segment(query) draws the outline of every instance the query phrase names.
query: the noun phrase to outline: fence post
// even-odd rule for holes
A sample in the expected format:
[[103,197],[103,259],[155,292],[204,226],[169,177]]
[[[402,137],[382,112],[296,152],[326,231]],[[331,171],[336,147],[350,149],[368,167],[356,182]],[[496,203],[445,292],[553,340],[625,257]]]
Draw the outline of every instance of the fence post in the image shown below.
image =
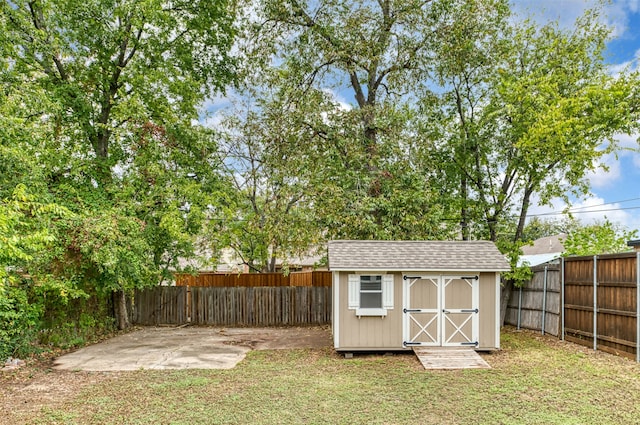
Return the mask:
[[637,288],[636,297],[636,334],[636,361],[640,363],[640,252],[636,252],[636,290]]
[[517,324],[517,330],[520,330],[521,324],[521,314],[522,294],[522,285],[519,289],[518,309]]
[[593,259],[594,263],[593,268],[593,275],[594,273],[593,280],[593,349],[597,351],[597,255],[594,255]]
[[543,290],[542,311],[542,322],[541,327],[542,335],[546,334],[545,333],[546,310],[546,305],[547,287],[548,267],[546,264],[544,270],[543,286]]
[[560,283],[561,289],[561,312],[560,310],[561,316],[561,340],[565,340],[565,259],[563,256],[561,259],[561,279]]

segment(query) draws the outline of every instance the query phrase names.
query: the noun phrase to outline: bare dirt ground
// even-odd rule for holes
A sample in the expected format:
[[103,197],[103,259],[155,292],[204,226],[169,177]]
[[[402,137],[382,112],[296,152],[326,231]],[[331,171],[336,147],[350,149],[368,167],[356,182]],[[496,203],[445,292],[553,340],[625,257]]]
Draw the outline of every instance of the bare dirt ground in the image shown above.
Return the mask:
[[[34,413],[46,407],[55,407],[79,394],[85,387],[101,382],[117,379],[122,372],[118,371],[84,371],[76,369],[62,370],[55,368],[59,358],[73,353],[58,352],[26,360],[26,365],[14,370],[0,370],[0,424],[17,422],[5,422],[12,417],[29,417],[30,412]],[[232,350],[236,348],[242,348],[247,351],[256,350],[303,348],[323,348],[331,346],[330,331],[327,327],[269,328],[194,328],[180,328],[180,334],[193,330],[195,334],[205,332],[217,334],[220,338],[220,343]],[[115,337],[125,339],[134,337],[136,332],[143,336],[159,332],[176,333],[176,328],[139,328],[129,333]],[[108,340],[85,348],[98,347],[102,344],[110,344]]]

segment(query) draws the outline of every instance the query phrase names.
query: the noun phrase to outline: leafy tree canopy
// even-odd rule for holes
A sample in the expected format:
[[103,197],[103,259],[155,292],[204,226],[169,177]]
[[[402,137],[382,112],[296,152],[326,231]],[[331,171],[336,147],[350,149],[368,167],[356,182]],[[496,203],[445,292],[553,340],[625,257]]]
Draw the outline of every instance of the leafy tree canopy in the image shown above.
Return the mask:
[[[178,257],[193,255],[193,241],[202,224],[207,206],[215,203],[224,187],[216,173],[215,143],[210,132],[198,125],[198,110],[205,98],[227,87],[235,78],[235,62],[229,53],[236,35],[234,0],[178,1],[143,0],[101,1],[96,0],[28,1],[17,0],[0,4],[0,94],[7,102],[0,107],[11,114],[2,118],[0,129],[0,146],[12,172],[0,178],[0,193],[7,195],[18,184],[32,184],[41,198],[67,208],[75,214],[55,222],[50,231],[57,241],[46,257],[29,263],[29,273],[57,282],[61,293],[83,288],[102,293],[118,292],[119,327],[128,325],[123,294],[135,287],[157,284],[178,261]],[[20,165],[22,155],[33,159],[31,168]]]
[[604,221],[599,221],[592,224],[581,226],[577,226],[570,230],[566,238],[563,242],[565,251],[563,255],[589,255],[610,254],[630,251],[631,249],[627,244],[628,241],[638,238],[638,230],[629,230],[622,226],[605,219]]

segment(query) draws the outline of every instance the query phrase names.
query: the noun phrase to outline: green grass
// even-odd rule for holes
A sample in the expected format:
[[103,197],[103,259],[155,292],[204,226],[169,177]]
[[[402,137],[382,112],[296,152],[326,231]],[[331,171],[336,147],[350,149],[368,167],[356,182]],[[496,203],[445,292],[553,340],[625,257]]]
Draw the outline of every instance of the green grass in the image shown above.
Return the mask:
[[380,424],[448,424],[467,423],[490,424],[625,424],[640,423],[640,366],[629,360],[586,350],[527,332],[518,333],[512,330],[503,334],[503,351],[484,357],[494,368],[487,370],[442,371],[424,371],[413,355],[361,355],[347,360],[329,350],[321,351],[305,350],[253,351],[233,370],[140,371],[115,374],[88,386],[73,398],[38,412],[29,421],[33,423],[131,424],[357,424],[361,423]]

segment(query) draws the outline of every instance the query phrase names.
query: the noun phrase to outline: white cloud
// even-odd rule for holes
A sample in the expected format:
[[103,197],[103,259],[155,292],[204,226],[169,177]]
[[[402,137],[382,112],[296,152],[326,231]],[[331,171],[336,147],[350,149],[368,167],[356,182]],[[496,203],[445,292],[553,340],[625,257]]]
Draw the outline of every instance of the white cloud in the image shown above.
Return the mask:
[[[564,28],[568,28],[572,26],[577,18],[583,15],[586,10],[596,8],[600,4],[600,0],[512,0],[511,3],[515,12],[521,17],[530,16],[536,21],[540,23],[546,23],[550,21],[558,21],[559,25]],[[603,8],[602,22],[613,28],[612,36],[615,37],[627,36],[629,29],[629,13],[634,13],[638,11],[638,0],[615,0],[610,4],[606,4]]]
[[611,76],[617,77],[624,71],[633,71],[637,70],[640,60],[640,50],[635,50],[633,58],[627,61],[617,64],[608,65],[608,69]]
[[211,98],[205,99],[200,109],[206,113],[214,112],[220,109],[228,106],[232,104],[232,96],[226,96],[218,95]]
[[638,140],[640,138],[640,134],[623,134],[621,133],[614,136],[614,138],[619,144],[620,148],[625,149],[632,150],[630,149],[636,150],[640,148]]
[[220,127],[224,117],[222,110],[217,110],[217,111],[209,115],[200,122],[205,127],[212,129],[215,129]]
[[602,159],[601,166],[597,166],[593,171],[587,174],[587,178],[589,181],[592,188],[600,189],[612,186],[617,181],[621,178],[621,171],[620,162],[614,154],[607,154]]
[[622,2],[622,3],[626,3],[628,8],[631,12],[636,13],[639,11],[640,11],[640,1],[636,0],[627,0],[626,2]]
[[521,16],[530,16],[535,20],[541,23],[545,23],[557,20],[561,26],[566,27],[571,26],[575,21],[575,19],[582,15],[585,11],[596,4],[596,1],[574,0],[512,0],[512,4],[517,14]]
[[607,203],[604,199],[597,196],[592,196],[578,203],[574,204],[570,210],[575,218],[586,224],[591,224],[597,221],[603,221],[605,218],[614,223],[618,223],[628,227],[634,220],[630,213],[622,209],[622,205],[618,203]]
[[559,198],[553,199],[550,206],[543,206],[537,205],[537,200],[529,210],[529,218],[536,216],[541,219],[557,220],[567,216],[563,212],[568,209],[572,214],[574,218],[585,224],[591,224],[603,221],[607,219],[612,222],[623,226],[629,229],[636,229],[640,228],[640,210],[634,209],[623,209],[628,206],[617,202],[607,203],[603,198],[594,195],[586,198],[580,201],[576,200],[570,206]]
[[595,169],[586,175],[592,188],[599,189],[610,187],[624,179],[624,174],[620,159],[624,157],[630,158],[635,165],[640,167],[640,156],[638,138],[639,134],[624,134],[620,133],[613,137],[618,143],[619,149],[616,154],[608,154],[603,156],[600,162],[601,165],[597,165]]
[[334,102],[338,104],[339,109],[343,111],[348,111],[354,108],[341,94],[334,90],[329,88],[322,89],[322,91],[331,97]]
[[640,134],[620,134],[613,136],[618,142],[621,149],[619,153],[619,157],[626,157],[631,159],[631,161],[635,167],[640,168]]

